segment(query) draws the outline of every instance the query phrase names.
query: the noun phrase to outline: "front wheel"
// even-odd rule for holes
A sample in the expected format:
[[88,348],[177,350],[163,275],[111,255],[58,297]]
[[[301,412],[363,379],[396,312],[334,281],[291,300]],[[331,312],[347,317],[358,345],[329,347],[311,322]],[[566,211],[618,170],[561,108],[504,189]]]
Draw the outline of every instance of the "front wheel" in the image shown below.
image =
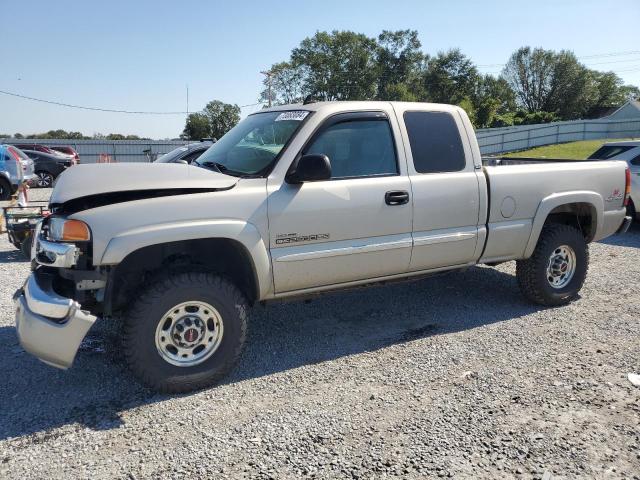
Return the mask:
[[589,257],[588,246],[583,236],[579,230],[571,226],[556,224],[552,224],[545,227],[542,231],[536,247],[531,257],[525,260],[516,261],[516,275],[520,289],[524,296],[536,303],[547,306],[555,306],[567,304],[576,297],[583,285],[587,274]]
[[246,318],[247,304],[242,294],[232,283],[221,277],[203,273],[187,273],[172,276],[158,281],[139,297],[124,319],[123,338],[125,358],[132,372],[147,385],[156,390],[169,393],[180,393],[204,388],[215,384],[227,374],[238,361],[246,336],[247,322]]

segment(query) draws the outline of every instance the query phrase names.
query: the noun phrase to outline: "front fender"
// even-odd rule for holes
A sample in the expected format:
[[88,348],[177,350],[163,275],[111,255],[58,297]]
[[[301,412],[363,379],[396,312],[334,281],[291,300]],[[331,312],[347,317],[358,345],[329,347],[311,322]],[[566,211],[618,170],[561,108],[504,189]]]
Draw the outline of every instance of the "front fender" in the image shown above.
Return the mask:
[[534,218],[531,232],[524,254],[524,258],[528,258],[532,255],[546,220],[551,211],[560,206],[575,203],[583,203],[588,204],[592,207],[595,218],[595,226],[594,233],[597,238],[597,232],[602,231],[603,225],[604,201],[601,195],[596,192],[590,191],[575,191],[567,192],[555,193],[544,198],[539,205]]
[[270,261],[267,247],[257,228],[253,224],[239,220],[225,219],[221,220],[205,220],[165,223],[141,227],[122,232],[110,240],[100,261],[101,265],[117,265],[129,254],[144,247],[165,243],[206,238],[225,238],[239,242],[245,247],[251,258],[258,283],[259,298],[264,298],[271,289],[271,281]]

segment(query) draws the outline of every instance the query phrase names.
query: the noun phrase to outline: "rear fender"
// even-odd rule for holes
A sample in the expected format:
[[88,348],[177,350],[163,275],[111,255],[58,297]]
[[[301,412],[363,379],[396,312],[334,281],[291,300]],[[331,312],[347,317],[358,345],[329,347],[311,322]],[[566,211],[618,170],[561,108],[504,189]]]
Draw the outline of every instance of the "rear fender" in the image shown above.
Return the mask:
[[593,209],[595,213],[595,219],[592,219],[592,223],[595,223],[593,230],[596,238],[598,233],[603,229],[603,222],[604,202],[602,196],[596,192],[588,191],[575,191],[573,192],[565,192],[552,194],[542,200],[536,212],[533,223],[531,232],[524,254],[524,258],[528,258],[532,255],[537,243],[543,227],[551,211],[558,207],[569,204],[578,203],[589,204]]

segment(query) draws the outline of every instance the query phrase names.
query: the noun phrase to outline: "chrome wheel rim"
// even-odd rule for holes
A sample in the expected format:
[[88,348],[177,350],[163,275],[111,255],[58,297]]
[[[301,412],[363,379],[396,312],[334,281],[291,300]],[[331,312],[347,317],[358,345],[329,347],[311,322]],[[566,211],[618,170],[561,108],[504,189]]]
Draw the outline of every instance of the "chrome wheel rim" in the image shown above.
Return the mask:
[[219,348],[223,335],[223,323],[222,318],[218,311],[208,303],[197,301],[188,301],[175,306],[166,312],[157,325],[155,339],[157,351],[164,360],[173,365],[183,367],[189,367],[197,365],[205,361]]
[[570,246],[562,245],[555,249],[550,256],[547,268],[547,280],[552,287],[556,289],[560,289],[566,286],[574,276],[577,262],[575,252]]
[[43,188],[47,188],[47,187],[51,186],[53,180],[51,175],[46,173],[38,173],[37,176],[37,186]]

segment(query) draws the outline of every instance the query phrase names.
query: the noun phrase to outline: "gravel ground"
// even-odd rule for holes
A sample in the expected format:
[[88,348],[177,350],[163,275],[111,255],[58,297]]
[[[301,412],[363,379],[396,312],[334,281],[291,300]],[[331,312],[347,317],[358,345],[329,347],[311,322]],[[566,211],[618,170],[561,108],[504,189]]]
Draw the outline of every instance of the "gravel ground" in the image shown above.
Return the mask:
[[505,478],[640,478],[640,389],[628,382],[627,372],[640,372],[640,343],[638,335],[640,268],[640,226],[628,233],[591,246],[591,268],[580,299],[567,306],[548,310],[525,302],[518,292],[512,263],[493,269],[483,267],[410,283],[328,295],[308,303],[283,303],[253,309],[249,342],[240,366],[225,384],[199,393],[172,397],[154,394],[139,386],[119,362],[104,355],[97,333],[84,346],[71,370],[64,372],[46,366],[23,352],[15,336],[11,295],[28,274],[29,266],[3,237],[0,241],[0,463],[0,478],[301,478],[462,477]]

